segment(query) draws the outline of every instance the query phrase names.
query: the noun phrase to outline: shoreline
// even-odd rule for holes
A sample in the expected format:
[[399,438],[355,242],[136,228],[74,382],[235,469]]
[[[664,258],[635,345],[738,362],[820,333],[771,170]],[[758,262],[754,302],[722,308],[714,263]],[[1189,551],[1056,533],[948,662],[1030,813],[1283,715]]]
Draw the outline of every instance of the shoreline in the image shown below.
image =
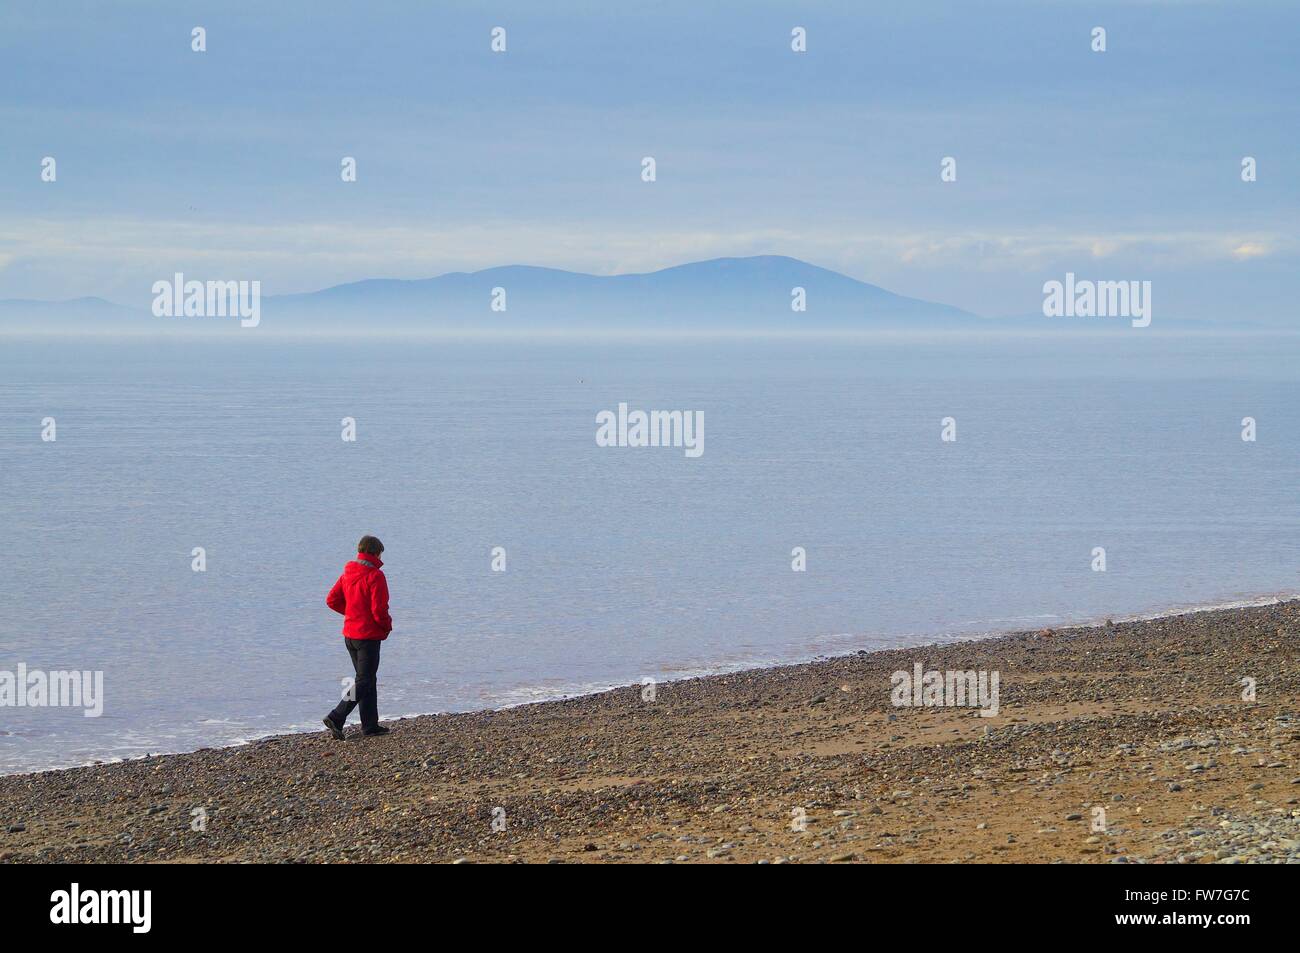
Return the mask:
[[[386,738],[362,738],[354,726],[342,744],[320,732],[279,735],[228,747],[0,777],[0,861],[658,861],[1185,862],[1300,861],[1300,719],[1296,719],[1300,599],[892,649],[660,682],[653,701],[642,700],[642,685],[500,708],[400,719]],[[1000,672],[1002,700],[996,718],[967,707],[894,707],[889,676],[916,663],[940,670]],[[1256,701],[1242,700],[1241,677],[1255,678]]]
[[[1116,623],[1144,622],[1225,610],[1262,607],[1300,600],[1300,591],[1286,591],[1277,594],[1248,597],[1220,602],[1181,604],[1171,608],[1124,615],[1099,616],[1057,625],[1061,629],[1101,627],[1108,621]],[[204,751],[234,749],[276,738],[285,738],[314,734],[317,730],[312,723],[300,726],[290,725],[222,743],[128,757],[106,755],[79,763],[0,773],[0,778],[25,776],[140,761]],[[834,660],[868,652],[899,651],[899,647],[816,652],[785,657],[753,658],[726,665],[687,670],[656,681],[659,686],[695,679],[747,673]],[[531,699],[491,704],[482,707],[449,711],[439,710],[407,713],[388,717],[385,721],[409,720],[417,718],[505,711],[517,708],[583,698],[631,687],[636,683],[620,682],[589,689],[562,690]],[[1028,630],[990,629],[967,635],[957,634],[949,641],[924,642],[900,650],[918,650],[960,643],[993,641]],[[935,638],[931,635],[916,634],[917,639]],[[527,687],[518,687],[510,692],[528,691]],[[1062,619],[1055,614],[1041,618]]]

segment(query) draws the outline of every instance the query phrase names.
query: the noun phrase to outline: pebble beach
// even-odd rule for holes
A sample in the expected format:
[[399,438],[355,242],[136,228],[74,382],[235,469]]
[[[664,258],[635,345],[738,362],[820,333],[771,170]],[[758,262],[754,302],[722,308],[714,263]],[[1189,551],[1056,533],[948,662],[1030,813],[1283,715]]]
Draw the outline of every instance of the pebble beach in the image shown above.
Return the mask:
[[[1096,626],[1021,632],[985,640],[849,655],[807,663],[659,684],[650,698],[640,683],[594,695],[499,710],[388,721],[392,734],[369,739],[352,726],[341,743],[320,732],[278,736],[247,745],[0,778],[0,862],[84,862],[989,863],[1300,863],[1299,600]],[[995,717],[975,707],[895,705],[893,676],[919,664],[928,670],[997,672],[1000,696]]]

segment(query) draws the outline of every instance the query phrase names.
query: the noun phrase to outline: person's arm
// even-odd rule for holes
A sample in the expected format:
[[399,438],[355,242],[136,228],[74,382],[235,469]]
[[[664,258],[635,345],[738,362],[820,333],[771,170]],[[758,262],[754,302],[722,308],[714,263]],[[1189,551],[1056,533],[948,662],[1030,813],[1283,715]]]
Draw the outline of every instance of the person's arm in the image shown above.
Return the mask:
[[327,596],[326,601],[326,605],[339,614],[345,614],[346,606],[346,600],[342,586],[343,577],[341,575]]
[[391,632],[393,625],[389,610],[389,593],[384,572],[376,572],[371,590],[371,611],[376,622],[384,629],[385,633]]

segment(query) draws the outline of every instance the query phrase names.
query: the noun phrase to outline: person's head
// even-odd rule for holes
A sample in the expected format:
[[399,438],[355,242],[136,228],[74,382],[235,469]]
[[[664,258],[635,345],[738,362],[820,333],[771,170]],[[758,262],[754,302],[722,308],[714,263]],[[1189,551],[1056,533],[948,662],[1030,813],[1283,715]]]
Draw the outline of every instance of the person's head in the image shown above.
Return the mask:
[[369,535],[364,535],[357,544],[357,549],[358,553],[378,556],[383,553],[384,547],[382,543],[377,537]]

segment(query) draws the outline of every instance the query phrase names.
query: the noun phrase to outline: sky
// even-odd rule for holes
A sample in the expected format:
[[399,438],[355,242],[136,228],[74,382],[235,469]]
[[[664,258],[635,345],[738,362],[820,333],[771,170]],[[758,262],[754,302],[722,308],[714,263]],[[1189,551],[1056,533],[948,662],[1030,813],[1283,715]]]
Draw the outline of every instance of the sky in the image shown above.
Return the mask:
[[[1152,280],[1155,308],[1189,318],[1236,317],[1294,327],[1300,244],[1300,5],[1292,2],[1057,2],[656,2],[651,4],[427,2],[167,2],[6,4],[0,7],[0,298],[64,299],[88,294],[144,306],[153,282],[182,270],[188,278],[261,280],[264,294],[300,292],[370,277],[417,278],[507,264],[545,265],[598,274],[644,271],[704,258],[759,254],[791,255],[901,293],[992,315],[1038,312],[1046,279]],[[357,159],[357,182],[341,181],[342,157]],[[1242,157],[1256,158],[1258,181],[1241,181]],[[957,181],[941,182],[940,161],[956,158]],[[492,28],[506,29],[506,52],[490,50]],[[43,157],[55,157],[57,181],[41,181]],[[793,28],[806,28],[807,52],[791,50]],[[641,181],[644,156],[656,158],[656,182]],[[191,50],[193,27],[206,29],[207,51]],[[1106,28],[1106,52],[1090,49],[1095,26]]]

